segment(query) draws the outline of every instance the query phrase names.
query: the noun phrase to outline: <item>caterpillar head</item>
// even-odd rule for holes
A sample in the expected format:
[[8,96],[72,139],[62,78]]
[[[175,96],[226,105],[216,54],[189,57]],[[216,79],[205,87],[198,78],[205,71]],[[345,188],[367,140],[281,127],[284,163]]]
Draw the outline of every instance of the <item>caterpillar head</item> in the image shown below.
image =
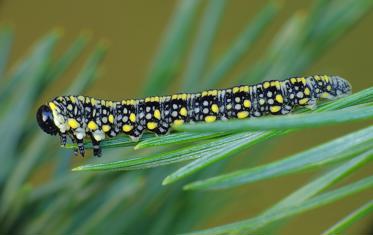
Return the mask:
[[332,86],[336,92],[337,94],[337,96],[343,96],[351,94],[352,88],[351,84],[346,80],[338,76],[332,76],[331,78],[331,82]]
[[57,134],[59,129],[56,126],[54,122],[54,119],[52,110],[46,105],[42,105],[38,110],[36,116],[37,121],[41,129],[45,132],[51,135],[55,135]]

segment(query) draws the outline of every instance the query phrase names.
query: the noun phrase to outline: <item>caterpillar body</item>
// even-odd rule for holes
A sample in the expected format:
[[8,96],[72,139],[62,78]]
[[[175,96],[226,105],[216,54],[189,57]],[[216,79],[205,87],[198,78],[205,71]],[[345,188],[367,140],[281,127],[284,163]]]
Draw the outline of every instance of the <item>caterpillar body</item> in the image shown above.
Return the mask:
[[236,119],[242,119],[252,117],[258,117],[269,114],[274,115],[284,115],[289,113],[297,106],[306,106],[310,108],[314,108],[318,99],[335,99],[350,94],[351,86],[347,80],[337,76],[317,75],[307,77],[293,77],[282,81],[278,80],[265,81],[255,85],[243,85],[225,89],[208,90],[198,93],[184,93],[166,96],[154,96],[141,99],[134,99],[119,101],[112,101],[82,96],[59,96],[39,108],[36,115],[39,126],[47,133],[54,135],[59,134],[61,138],[61,146],[66,144],[67,136],[71,137],[72,141],[77,143],[80,154],[84,156],[84,148],[83,141],[84,137],[90,137],[93,145],[94,156],[101,156],[100,141],[108,137],[113,137],[121,133],[128,134],[133,140],[137,141],[145,130],[159,134],[167,134],[172,126],[188,122],[213,122],[217,120]]

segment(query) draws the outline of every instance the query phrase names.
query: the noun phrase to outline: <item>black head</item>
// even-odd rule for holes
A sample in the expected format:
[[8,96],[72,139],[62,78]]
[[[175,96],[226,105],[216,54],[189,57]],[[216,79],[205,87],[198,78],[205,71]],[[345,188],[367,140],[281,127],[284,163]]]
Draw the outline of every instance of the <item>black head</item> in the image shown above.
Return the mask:
[[46,105],[42,105],[38,110],[36,116],[37,121],[41,129],[47,133],[52,135],[56,135],[58,133],[58,129],[55,125],[53,119],[53,114],[51,109]]

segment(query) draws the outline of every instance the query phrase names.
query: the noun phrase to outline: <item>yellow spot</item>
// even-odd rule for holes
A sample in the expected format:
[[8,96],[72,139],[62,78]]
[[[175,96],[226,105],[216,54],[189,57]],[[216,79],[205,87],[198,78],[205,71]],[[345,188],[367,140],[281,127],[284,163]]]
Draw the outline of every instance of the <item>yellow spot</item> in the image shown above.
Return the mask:
[[49,105],[52,110],[56,110],[57,108],[57,107],[53,102],[49,102]]
[[280,82],[279,81],[275,81],[275,85],[277,89],[280,89]]
[[76,100],[74,96],[70,96],[70,98],[71,102],[76,103]]
[[88,97],[86,97],[85,100],[86,103],[90,103],[90,98]]
[[202,96],[207,96],[208,94],[208,92],[207,91],[203,91],[202,94]]
[[173,99],[177,99],[178,97],[176,94],[174,96],[173,94],[171,98]]
[[155,122],[149,122],[147,124],[147,128],[150,130],[156,129],[155,128],[159,125]]
[[275,113],[281,110],[281,106],[271,106],[270,109],[271,112],[274,113]]
[[84,96],[80,96],[82,95],[78,96],[78,99],[82,101],[84,101],[84,99],[85,101]]
[[327,87],[328,92],[329,90],[330,92],[332,88],[329,84]]
[[306,82],[306,81],[304,77],[299,77],[298,80],[297,78],[298,82],[302,82],[305,86]]
[[308,87],[306,87],[304,91],[305,96],[306,95],[310,95],[310,91]]
[[308,98],[304,98],[300,100],[299,99],[299,104],[302,105],[306,104],[309,100]]
[[114,117],[111,113],[108,118],[109,122],[112,123],[114,122]]
[[104,125],[103,124],[102,129],[104,132],[107,132],[112,128],[108,125]]
[[93,98],[91,98],[91,104],[94,105],[96,104],[96,100]]
[[98,128],[97,124],[93,121],[90,121],[88,124],[88,128],[92,130],[96,130]]
[[329,82],[329,76],[325,75],[323,77],[326,82]]
[[277,94],[275,98],[278,103],[283,103],[283,99],[282,95],[278,94]]
[[145,100],[145,102],[150,102],[152,100],[148,97],[146,97]]
[[184,120],[178,119],[180,120],[176,120],[173,122],[174,126],[178,126],[183,124],[184,122]]
[[291,83],[294,83],[292,84],[296,83],[297,79],[296,81],[296,78],[292,78],[290,79]]
[[239,87],[234,87],[233,89],[233,93],[235,93],[239,92]]
[[249,86],[244,86],[243,89],[244,92],[249,92]]
[[131,113],[129,119],[132,121],[130,122],[135,122],[136,120],[136,115],[133,113]]
[[263,85],[264,88],[268,88],[270,85],[270,83],[268,82],[264,82]]
[[319,81],[320,79],[321,78],[317,75],[313,77],[315,78],[315,80]]
[[126,100],[122,100],[122,105],[126,105],[127,104]]
[[161,117],[160,111],[157,109],[154,111],[154,116],[156,119],[160,119]]
[[216,116],[206,116],[205,118],[205,122],[210,123],[210,122],[214,122],[216,120]]
[[243,100],[245,101],[243,103],[244,107],[248,108],[251,107],[251,101],[247,100]]
[[179,112],[181,114],[179,115],[186,116],[187,116],[187,109],[184,107],[182,107]]
[[182,95],[182,99],[185,100],[187,99],[187,94],[185,93],[183,94]]
[[240,111],[242,112],[238,112],[237,115],[238,118],[241,119],[248,117],[249,113],[250,112],[244,111]]
[[325,92],[321,94],[321,98],[328,98],[329,97],[329,93]]
[[79,127],[81,125],[74,119],[68,119],[68,124],[71,128],[75,129]]
[[133,126],[129,125],[124,125],[123,124],[122,129],[124,132],[128,132],[132,130],[133,128]]
[[209,90],[208,93],[208,95],[216,96],[217,94],[217,90]]
[[154,96],[154,100],[155,102],[159,102],[159,97],[157,95],[155,98]]
[[214,113],[218,113],[219,111],[219,107],[215,104],[214,103],[211,107],[211,109]]

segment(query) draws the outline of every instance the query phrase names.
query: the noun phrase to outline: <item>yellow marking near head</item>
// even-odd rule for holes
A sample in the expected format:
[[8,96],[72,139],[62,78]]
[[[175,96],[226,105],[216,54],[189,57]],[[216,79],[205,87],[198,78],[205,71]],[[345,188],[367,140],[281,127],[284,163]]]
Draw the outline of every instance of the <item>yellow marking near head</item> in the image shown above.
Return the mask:
[[317,75],[313,77],[316,79],[314,80],[319,81],[321,79],[320,76]]
[[82,101],[86,100],[85,99],[84,96],[80,96],[82,95],[78,96],[78,99]]
[[103,124],[102,129],[104,132],[107,132],[112,128],[108,125],[104,125]]
[[108,119],[110,123],[114,123],[114,117],[111,113],[108,118]]
[[324,74],[323,79],[327,82],[329,82],[329,76],[325,75]]
[[233,93],[235,93],[239,92],[240,88],[239,90],[239,87],[234,87],[233,89]]
[[74,119],[68,119],[68,124],[71,128],[75,129],[79,127],[81,125]]
[[205,122],[210,123],[210,122],[214,122],[216,120],[216,116],[206,116],[205,118]]
[[297,82],[296,78],[291,78],[290,80],[292,84],[296,83]]
[[132,130],[133,128],[133,126],[129,125],[124,125],[123,124],[122,129],[124,132],[128,132]]
[[281,86],[280,81],[275,81],[275,87],[278,89],[282,88],[279,86]]
[[120,104],[125,105],[127,104],[126,100],[122,100],[122,103]]
[[155,97],[154,98],[154,102],[159,102],[159,100],[160,100],[158,96],[157,96]]
[[219,107],[215,104],[214,103],[211,107],[212,112],[217,113],[219,112]]
[[183,124],[184,122],[184,120],[180,119],[176,120],[173,122],[174,127],[175,126],[178,126]]
[[187,109],[184,107],[182,107],[179,112],[181,114],[179,115],[186,116],[187,116]]
[[279,94],[277,94],[275,98],[278,103],[283,103],[283,96]]
[[154,114],[153,114],[155,118],[159,120],[161,117],[160,110],[156,109],[154,112]]
[[90,103],[90,101],[91,101],[89,97],[86,97],[85,100],[86,103]]
[[70,98],[71,102],[76,103],[76,100],[74,96],[70,96]]
[[249,100],[244,100],[243,105],[245,105],[243,106],[247,108],[251,107],[251,101]]
[[329,84],[327,87],[328,92],[329,90],[330,92],[332,88]]
[[270,83],[266,81],[266,82],[263,83],[263,87],[266,88],[268,88],[270,85]]
[[207,91],[203,91],[201,95],[203,96],[207,96],[208,94],[208,92]]
[[244,86],[243,89],[244,92],[249,92],[249,86]]
[[57,109],[57,107],[53,102],[49,102],[49,105],[52,111]]
[[151,100],[151,98],[150,97],[146,97],[145,100],[145,102],[150,102]]
[[310,100],[308,98],[304,98],[300,100],[299,99],[299,104],[302,105],[308,104],[306,103]]
[[133,113],[131,113],[129,118],[131,122],[135,122],[136,120],[136,115]]
[[249,113],[250,112],[244,111],[240,111],[242,112],[238,112],[237,115],[238,118],[241,119],[248,117]]
[[171,100],[172,98],[173,100],[178,98],[179,97],[175,94],[171,96]]
[[307,86],[304,90],[304,94],[306,95],[310,95],[310,91],[308,87]]
[[296,81],[301,82],[305,85],[306,83],[306,81],[304,77],[300,77],[296,79],[298,80]]
[[91,130],[95,130],[99,127],[97,125],[94,121],[90,121],[88,124],[88,128]]
[[147,128],[150,130],[156,129],[155,128],[159,125],[155,122],[149,122],[147,124]]
[[101,100],[101,105],[104,106],[105,106],[106,103],[105,100]]
[[181,98],[184,100],[188,99],[187,98],[187,94],[185,93],[183,94],[182,94]]
[[279,112],[281,110],[281,106],[271,106],[270,109],[271,112],[274,113]]

